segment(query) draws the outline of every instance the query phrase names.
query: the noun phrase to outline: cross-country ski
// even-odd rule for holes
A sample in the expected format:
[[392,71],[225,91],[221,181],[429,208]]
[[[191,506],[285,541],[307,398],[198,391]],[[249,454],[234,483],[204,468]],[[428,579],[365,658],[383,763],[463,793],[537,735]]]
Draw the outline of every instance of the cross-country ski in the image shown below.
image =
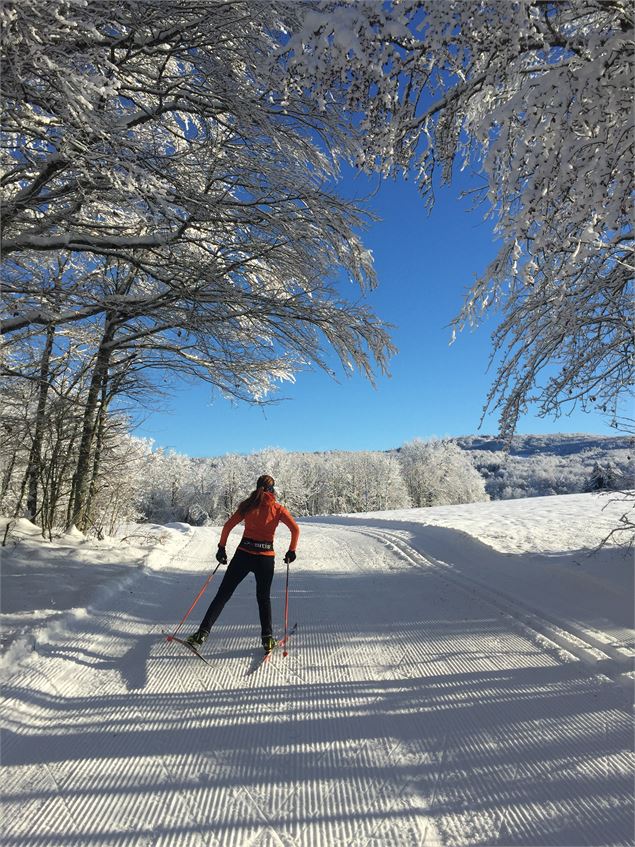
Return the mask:
[[172,635],[167,640],[175,642],[184,647],[188,651],[196,656],[206,664],[211,666],[211,662],[192,644],[185,639],[179,637]]

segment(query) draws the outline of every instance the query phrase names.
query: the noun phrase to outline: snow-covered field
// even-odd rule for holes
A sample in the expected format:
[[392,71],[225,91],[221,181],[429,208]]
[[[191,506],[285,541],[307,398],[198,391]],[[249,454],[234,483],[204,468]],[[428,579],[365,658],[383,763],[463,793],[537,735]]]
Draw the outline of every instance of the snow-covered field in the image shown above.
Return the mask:
[[[287,658],[275,653],[268,665],[258,668],[260,649],[253,581],[246,580],[226,608],[206,648],[212,668],[167,640],[212,569],[218,531],[183,526],[134,528],[125,544],[68,537],[44,543],[25,522],[2,553],[3,605],[3,846],[28,847],[107,845],[197,847],[395,847],[449,845],[632,845],[634,828],[632,690],[634,646],[632,554],[615,547],[589,553],[621,514],[621,506],[591,494],[314,519],[303,522],[298,558],[290,574],[290,619],[300,624]],[[275,620],[282,622],[285,568],[279,563],[273,591]],[[191,617],[197,623],[219,580],[220,573]],[[280,529],[278,549],[286,549],[286,530]]]

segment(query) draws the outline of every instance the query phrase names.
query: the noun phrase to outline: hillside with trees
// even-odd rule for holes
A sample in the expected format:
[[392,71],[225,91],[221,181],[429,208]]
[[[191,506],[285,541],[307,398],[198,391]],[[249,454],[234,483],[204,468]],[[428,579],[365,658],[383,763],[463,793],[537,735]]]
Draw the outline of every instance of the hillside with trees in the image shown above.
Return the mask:
[[555,435],[517,437],[508,453],[500,449],[500,440],[494,437],[472,436],[467,438],[415,440],[389,452],[349,452],[295,453],[274,448],[249,455],[231,455],[213,458],[192,458],[160,450],[148,455],[143,465],[141,510],[147,518],[158,522],[171,520],[222,522],[251,488],[259,473],[267,472],[275,477],[280,498],[299,516],[372,511],[432,506],[602,490],[619,490],[635,487],[632,443],[629,438]]
[[[499,437],[473,436],[451,439],[414,440],[390,451],[289,452],[275,447],[247,455],[231,454],[213,457],[191,457],[171,450],[153,449],[151,441],[127,434],[122,424],[111,421],[104,430],[100,466],[91,478],[92,518],[87,531],[101,535],[113,534],[121,523],[132,520],[166,523],[180,521],[197,525],[223,522],[252,488],[255,480],[263,471],[275,477],[279,497],[297,516],[378,511],[595,491],[618,491],[635,488],[632,438],[579,435],[516,436],[507,451]],[[72,494],[71,480],[72,466],[60,446],[54,417],[44,431],[41,449],[47,471],[38,482],[42,505],[38,522],[48,536],[64,527]],[[2,482],[2,514],[20,516],[28,467],[28,452],[9,454],[6,449],[1,453],[6,470]]]

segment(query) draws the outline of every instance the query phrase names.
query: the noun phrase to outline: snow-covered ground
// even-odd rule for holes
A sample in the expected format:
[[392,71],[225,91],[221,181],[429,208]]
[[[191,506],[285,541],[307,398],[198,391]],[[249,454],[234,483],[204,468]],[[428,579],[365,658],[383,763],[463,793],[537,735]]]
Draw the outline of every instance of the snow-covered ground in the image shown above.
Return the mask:
[[[218,530],[183,526],[131,528],[127,543],[86,541],[77,536],[44,543],[24,521],[2,555],[4,631],[3,694],[3,846],[24,847],[107,845],[197,847],[395,847],[447,845],[632,845],[634,828],[632,690],[634,643],[632,554],[615,547],[590,553],[618,517],[621,507],[591,494],[315,519],[303,522],[298,558],[290,573],[290,619],[300,624],[287,658],[278,653],[261,668],[254,582],[246,579],[225,609],[206,648],[212,668],[167,640],[211,571]],[[282,622],[285,568],[279,562],[273,593],[275,620]],[[191,617],[197,623],[218,582],[220,572]],[[280,528],[278,549],[286,549],[286,529]]]

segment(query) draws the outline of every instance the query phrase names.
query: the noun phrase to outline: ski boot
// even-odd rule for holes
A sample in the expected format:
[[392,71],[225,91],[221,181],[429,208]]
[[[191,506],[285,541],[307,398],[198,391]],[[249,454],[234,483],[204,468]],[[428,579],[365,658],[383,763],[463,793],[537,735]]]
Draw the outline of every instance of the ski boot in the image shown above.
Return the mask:
[[274,650],[277,645],[276,639],[271,636],[266,636],[262,638],[262,643],[265,653],[265,654],[269,654]]
[[207,631],[200,629],[195,632],[186,638],[186,642],[197,649],[203,645],[207,638],[209,634]]

